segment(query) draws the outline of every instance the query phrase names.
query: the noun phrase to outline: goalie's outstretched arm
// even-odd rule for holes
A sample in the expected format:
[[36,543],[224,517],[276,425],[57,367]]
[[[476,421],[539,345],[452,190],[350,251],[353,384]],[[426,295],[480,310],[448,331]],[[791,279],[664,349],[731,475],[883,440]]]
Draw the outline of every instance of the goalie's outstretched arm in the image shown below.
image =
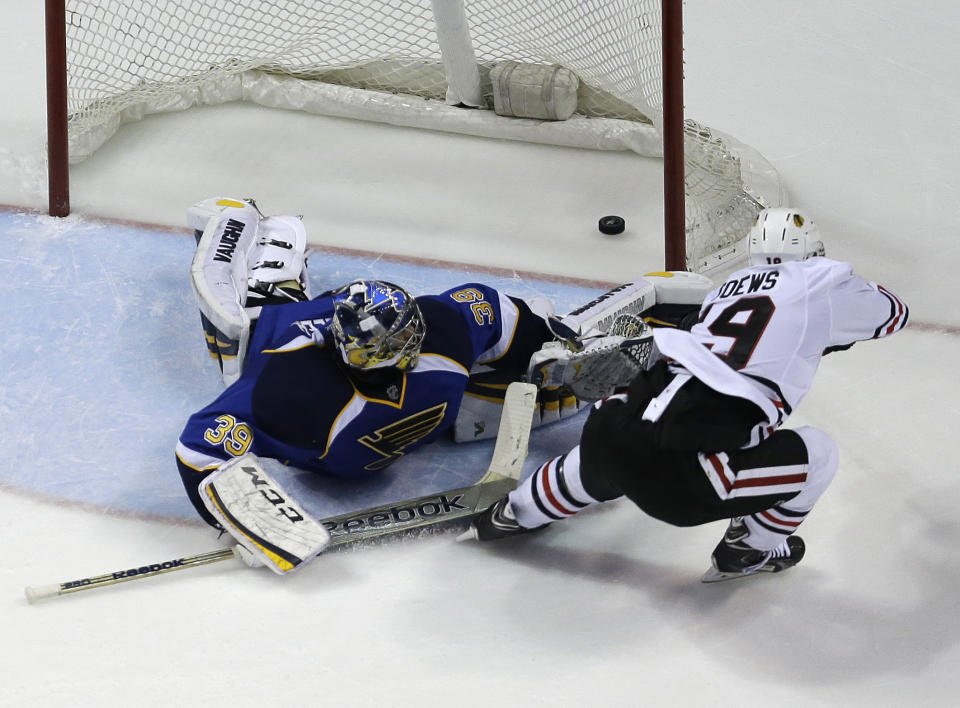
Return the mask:
[[691,326],[695,321],[703,298],[712,288],[712,282],[703,275],[684,272],[655,273],[612,289],[560,319],[555,328],[558,332],[557,341],[548,343],[531,357],[527,379],[539,386],[558,386],[567,388],[582,401],[594,401],[609,395],[620,387],[625,386],[642,370],[650,366],[657,356],[650,326]]

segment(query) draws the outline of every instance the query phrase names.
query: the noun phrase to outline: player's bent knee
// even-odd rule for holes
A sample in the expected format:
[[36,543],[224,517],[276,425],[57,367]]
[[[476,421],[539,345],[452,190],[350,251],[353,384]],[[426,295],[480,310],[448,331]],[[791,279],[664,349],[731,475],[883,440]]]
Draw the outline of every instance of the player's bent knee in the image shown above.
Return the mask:
[[837,470],[839,463],[839,449],[831,437],[822,431],[812,427],[805,426],[794,430],[801,437],[807,450],[808,457],[807,472],[807,479],[803,496],[817,498],[824,492],[831,482]]

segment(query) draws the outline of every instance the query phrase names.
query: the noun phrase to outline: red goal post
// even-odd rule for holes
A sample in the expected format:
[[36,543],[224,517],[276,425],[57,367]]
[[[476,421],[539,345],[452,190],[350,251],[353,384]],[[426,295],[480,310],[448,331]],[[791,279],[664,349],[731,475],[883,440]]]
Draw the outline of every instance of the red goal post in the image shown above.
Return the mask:
[[[147,114],[238,100],[323,114],[476,135],[605,150],[619,149],[664,158],[665,268],[703,271],[737,256],[739,243],[761,207],[779,205],[783,199],[780,178],[766,160],[746,145],[683,116],[682,0],[403,0],[207,0],[201,4],[167,0],[46,0],[49,191],[50,214],[60,217],[69,213],[69,164],[87,158],[123,124]],[[504,62],[564,68],[578,78],[575,113],[566,120],[521,120],[496,114],[491,75]]]

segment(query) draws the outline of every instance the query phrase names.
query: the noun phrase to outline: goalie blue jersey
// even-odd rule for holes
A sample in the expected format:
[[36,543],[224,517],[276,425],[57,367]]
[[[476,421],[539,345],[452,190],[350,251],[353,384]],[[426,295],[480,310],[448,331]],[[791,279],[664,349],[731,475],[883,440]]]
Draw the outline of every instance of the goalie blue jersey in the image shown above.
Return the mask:
[[479,365],[486,374],[499,370],[503,381],[517,380],[524,373],[531,354],[552,337],[543,319],[533,314],[522,300],[511,298],[487,286],[470,282],[441,294],[416,297],[427,330],[416,367],[403,373],[392,368],[359,371],[349,368],[339,356],[329,330],[334,307],[329,292],[308,301],[263,308],[252,335],[244,373],[213,402],[189,418],[176,449],[178,467],[191,500],[206,519],[197,491],[198,483],[225,460],[249,452],[300,468],[347,478],[361,478],[377,473],[404,455],[444,434],[454,424],[472,369]]

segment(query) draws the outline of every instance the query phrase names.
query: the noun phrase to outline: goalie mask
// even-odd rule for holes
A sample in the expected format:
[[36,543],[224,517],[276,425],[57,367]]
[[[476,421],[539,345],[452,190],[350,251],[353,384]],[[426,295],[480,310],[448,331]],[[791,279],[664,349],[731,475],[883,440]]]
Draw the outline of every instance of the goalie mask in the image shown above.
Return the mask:
[[802,261],[814,256],[824,256],[825,251],[817,226],[796,209],[782,208],[761,210],[756,222],[747,235],[747,252],[750,265],[767,265],[790,261]]
[[390,367],[403,371],[415,368],[425,333],[425,324],[415,300],[406,290],[387,282],[374,280],[359,280],[351,283],[333,292],[334,312],[331,328],[339,352],[344,362],[353,368],[365,370]]

